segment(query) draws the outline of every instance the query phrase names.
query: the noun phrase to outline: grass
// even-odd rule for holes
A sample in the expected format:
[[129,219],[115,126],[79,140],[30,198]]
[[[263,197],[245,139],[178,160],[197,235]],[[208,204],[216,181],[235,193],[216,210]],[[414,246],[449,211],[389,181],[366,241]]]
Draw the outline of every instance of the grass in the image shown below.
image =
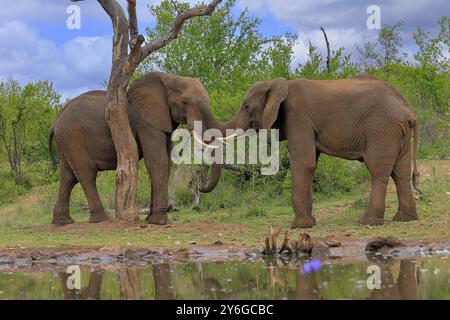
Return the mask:
[[[0,248],[13,247],[41,247],[130,245],[160,247],[186,247],[193,244],[202,245],[209,245],[217,241],[231,245],[261,245],[268,231],[270,226],[287,228],[294,217],[291,207],[282,203],[286,201],[266,201],[262,204],[251,202],[238,208],[202,210],[202,211],[185,210],[169,214],[172,224],[168,226],[151,226],[147,228],[131,226],[115,221],[95,225],[87,223],[88,213],[83,196],[79,188],[75,191],[71,207],[71,215],[78,223],[64,227],[55,227],[50,225],[52,208],[57,185],[52,183],[48,188],[34,188],[30,194],[20,197],[16,203],[0,207]],[[357,225],[358,216],[364,211],[367,201],[368,183],[363,184],[355,191],[326,196],[315,196],[313,212],[318,221],[317,225],[306,231],[313,236],[337,236],[350,235],[354,237],[392,236],[404,239],[449,241],[450,198],[446,193],[450,191],[449,178],[450,161],[421,161],[423,195],[417,202],[420,220],[406,223],[392,222],[397,206],[395,188],[389,187],[387,200],[386,225],[374,227]],[[102,195],[105,206],[111,206],[113,194],[106,186],[114,185],[110,175],[100,178],[99,188],[109,190]],[[292,236],[300,231],[291,231]],[[262,197],[255,195],[258,200]]]

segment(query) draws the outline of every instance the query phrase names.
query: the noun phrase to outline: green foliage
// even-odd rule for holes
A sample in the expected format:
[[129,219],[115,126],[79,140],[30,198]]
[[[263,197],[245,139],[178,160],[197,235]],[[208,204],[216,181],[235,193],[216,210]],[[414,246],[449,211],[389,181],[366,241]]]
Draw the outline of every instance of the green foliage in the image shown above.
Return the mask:
[[337,159],[327,156],[321,156],[318,163],[318,167],[314,179],[313,186],[314,190],[326,196],[330,196],[335,192],[350,192],[356,183],[355,179],[353,178],[351,164],[346,161],[341,159]]
[[309,41],[308,50],[308,60],[303,64],[299,64],[293,72],[293,78],[300,78],[320,80],[347,78],[356,75],[360,73],[360,67],[356,63],[352,61],[351,55],[344,55],[344,48],[340,48],[337,50],[332,50],[330,60],[330,70],[326,69],[325,61],[321,53],[319,52],[317,47],[314,47]]
[[[177,75],[193,77],[199,79],[208,91],[211,97],[213,110],[219,119],[229,119],[236,111],[246,90],[258,81],[283,76],[287,78],[291,77],[290,66],[292,55],[292,50],[296,37],[290,34],[268,38],[264,37],[259,30],[261,19],[251,16],[246,9],[236,15],[231,12],[236,0],[228,0],[210,16],[194,18],[186,22],[178,39],[154,54],[145,61],[136,75],[153,70],[160,70]],[[175,13],[188,7],[187,3],[165,0],[159,4],[150,7],[150,11],[156,18],[156,25],[146,30],[149,40],[167,33],[173,24]]]
[[0,172],[0,206],[14,202],[17,198],[28,193],[30,189],[30,184],[29,180],[24,181],[21,185],[17,185],[13,174],[9,172]]
[[12,172],[15,178],[16,184],[23,184],[25,178],[23,168],[25,162],[31,163],[41,161],[48,158],[47,151],[47,137],[49,129],[59,106],[60,96],[55,91],[52,84],[47,81],[39,81],[35,83],[30,83],[22,87],[19,83],[10,77],[7,81],[0,83],[0,159],[8,161]]
[[357,49],[362,57],[362,62],[365,68],[372,67],[383,69],[388,68],[390,64],[402,62],[401,61],[402,56],[399,54],[399,50],[402,45],[402,40],[400,34],[404,23],[400,21],[393,25],[383,25],[378,34],[377,43],[369,42],[364,43],[362,48],[357,45]]

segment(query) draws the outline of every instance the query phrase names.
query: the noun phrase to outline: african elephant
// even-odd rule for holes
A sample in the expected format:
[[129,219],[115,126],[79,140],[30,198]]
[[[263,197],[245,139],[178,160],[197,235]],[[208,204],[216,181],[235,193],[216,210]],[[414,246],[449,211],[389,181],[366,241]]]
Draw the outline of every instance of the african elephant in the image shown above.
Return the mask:
[[[147,219],[150,224],[168,224],[167,210],[168,206],[168,183],[170,164],[171,134],[179,124],[186,124],[191,131],[194,127],[194,121],[202,121],[203,129],[216,128],[223,131],[223,124],[216,121],[211,113],[209,95],[201,83],[195,79],[175,76],[159,72],[145,74],[130,85],[127,95],[129,102],[128,115],[131,128],[138,144],[139,158],[144,157],[146,167],[151,177],[151,210]],[[55,163],[52,151],[52,140],[55,138],[60,156],[59,191],[53,214],[53,224],[60,225],[70,224],[74,222],[69,213],[69,202],[72,189],[79,182],[87,198],[90,211],[90,222],[100,222],[108,219],[99,197],[96,185],[97,171],[114,170],[117,164],[116,153],[108,125],[105,119],[106,91],[92,91],[81,95],[70,101],[55,121],[49,134],[49,152]],[[220,178],[221,166],[213,163],[211,178],[208,185],[199,191],[208,192],[213,190]]]
[[257,83],[246,93],[241,107],[234,120],[234,129],[279,129],[280,140],[287,140],[292,174],[292,202],[295,218],[291,228],[310,228],[317,222],[312,213],[312,182],[318,159],[321,153],[350,160],[358,160],[364,163],[371,175],[372,185],[368,208],[358,222],[365,225],[379,225],[384,223],[385,199],[387,186],[390,175],[395,182],[399,203],[399,208],[393,220],[406,221],[418,219],[411,187],[411,162],[410,139],[414,135],[414,169],[412,177],[413,187],[418,190],[418,173],[416,159],[416,153],[418,145],[418,123],[415,114],[406,100],[392,87],[382,80],[369,76],[359,76],[341,80],[287,80],[283,78]]

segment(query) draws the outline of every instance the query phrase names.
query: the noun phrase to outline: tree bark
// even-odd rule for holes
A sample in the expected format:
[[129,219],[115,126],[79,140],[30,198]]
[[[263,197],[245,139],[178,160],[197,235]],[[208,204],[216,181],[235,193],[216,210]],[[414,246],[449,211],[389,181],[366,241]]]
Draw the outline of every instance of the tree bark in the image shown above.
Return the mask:
[[[138,220],[138,210],[136,201],[139,159],[137,145],[130,127],[127,111],[128,103],[126,94],[128,85],[132,76],[139,65],[147,56],[165,46],[178,37],[185,21],[196,16],[210,15],[222,0],[213,0],[209,5],[192,8],[178,14],[175,20],[174,25],[170,32],[162,37],[151,41],[142,48],[145,38],[139,34],[136,11],[136,0],[127,0],[128,18],[128,21],[121,6],[116,0],[97,0],[109,16],[114,27],[112,68],[108,85],[107,98],[107,107],[105,116],[109,126],[117,154],[116,185],[115,212],[117,218],[131,222]],[[83,0],[70,0],[74,2]]]
[[[129,37],[128,30],[129,29],[127,20],[121,7],[115,0],[111,1],[107,0],[98,0],[98,1],[110,17],[114,28],[112,68],[108,85],[107,98],[107,106],[105,116],[111,132],[117,155],[116,182],[115,211],[117,218],[130,222],[138,221],[138,210],[136,202],[138,171],[138,165],[139,159],[137,145],[130,127],[127,111],[128,103],[126,93],[127,87],[133,73],[137,65],[134,69],[129,66],[131,55],[128,54]],[[135,0],[128,0],[129,11],[135,9]],[[133,54],[133,49],[138,46],[137,42],[131,51]]]

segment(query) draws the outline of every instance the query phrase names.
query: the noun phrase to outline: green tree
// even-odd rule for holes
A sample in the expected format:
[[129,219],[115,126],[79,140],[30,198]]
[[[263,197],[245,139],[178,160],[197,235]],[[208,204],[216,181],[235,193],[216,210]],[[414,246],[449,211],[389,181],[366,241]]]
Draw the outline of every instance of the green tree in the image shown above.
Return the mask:
[[[244,10],[235,16],[231,10],[236,0],[228,0],[213,13],[211,17],[200,17],[186,23],[177,41],[173,42],[146,60],[136,76],[144,72],[159,70],[177,75],[193,77],[202,81],[212,98],[213,110],[219,118],[229,119],[236,111],[244,92],[257,81],[281,76],[289,78],[291,74],[290,69],[293,45],[296,37],[290,34],[268,38],[263,36],[259,30],[261,20],[250,15],[248,11]],[[156,18],[156,26],[147,29],[147,37],[151,39],[167,32],[173,22],[174,13],[185,9],[189,4],[166,0],[157,5],[150,7],[150,11]]]
[[356,75],[361,71],[359,67],[354,61],[353,63],[351,54],[347,55],[344,54],[345,48],[341,48],[331,51],[330,70],[327,69],[324,57],[322,55],[315,46],[314,47],[310,41],[308,43],[308,58],[306,62],[297,66],[293,73],[293,78],[318,79],[338,79],[345,78]]
[[433,146],[432,149],[440,151],[440,156],[447,157],[450,155],[450,144],[448,140],[449,132],[449,126],[450,78],[449,72],[450,68],[450,18],[446,17],[442,17],[439,22],[440,26],[440,31],[436,38],[430,37],[430,33],[425,31],[420,28],[412,35],[419,49],[414,56],[415,64],[414,72],[410,73],[410,77],[413,81],[412,85],[417,101],[417,110],[422,120],[422,135],[426,144]]
[[35,83],[30,83],[22,87],[18,82],[10,78],[5,82],[0,83],[0,138],[2,147],[2,153],[5,154],[11,170],[14,176],[16,184],[22,184],[24,179],[23,168],[23,162],[26,160],[34,161],[43,159],[47,157],[46,150],[47,134],[56,111],[59,106],[60,96],[55,91],[52,84],[47,81],[39,81]]
[[384,68],[388,68],[390,64],[400,62],[402,57],[399,52],[402,45],[401,31],[404,23],[401,21],[393,25],[383,25],[378,33],[377,42],[365,42],[362,47],[356,45],[357,49],[361,56],[362,64],[367,68],[371,67]]

